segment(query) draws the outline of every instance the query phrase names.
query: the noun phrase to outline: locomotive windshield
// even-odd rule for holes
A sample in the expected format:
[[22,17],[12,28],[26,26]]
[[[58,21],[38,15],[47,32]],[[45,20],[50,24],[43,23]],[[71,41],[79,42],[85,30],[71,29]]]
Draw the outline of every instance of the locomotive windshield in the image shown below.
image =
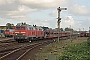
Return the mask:
[[5,30],[7,32],[10,30]]
[[16,30],[20,30],[20,27],[16,27]]
[[17,28],[16,26],[16,30],[25,30],[25,27],[21,26],[23,27],[18,26]]
[[11,29],[8,31],[13,32],[14,32],[14,29]]
[[29,29],[27,30],[35,30],[35,27],[30,26],[26,27]]
[[25,30],[25,27],[21,27],[21,30]]
[[14,32],[14,29],[8,29],[4,31],[8,32],[11,31],[9,32]]

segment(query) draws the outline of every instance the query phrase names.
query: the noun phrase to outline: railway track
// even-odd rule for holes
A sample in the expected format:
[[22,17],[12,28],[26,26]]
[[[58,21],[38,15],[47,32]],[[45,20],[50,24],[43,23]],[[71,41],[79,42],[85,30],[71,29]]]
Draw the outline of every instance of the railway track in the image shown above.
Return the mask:
[[[2,42],[3,44],[6,44],[6,46],[1,44],[1,43],[0,46],[5,47],[5,49],[1,51],[0,51],[0,60],[16,60],[16,59],[18,60],[21,59],[21,60],[24,59],[25,60],[26,59],[26,57],[24,57],[27,54],[27,52],[31,51],[33,49],[35,48],[33,44],[38,43],[38,41],[35,41],[30,43],[30,42],[26,42],[26,43],[17,43],[17,42],[13,42],[11,41],[11,43],[9,42],[8,44],[7,41],[9,41],[8,39],[6,42]],[[18,56],[12,59],[12,57],[14,57],[14,56]],[[43,42],[41,42],[41,45],[43,45]],[[7,47],[10,47],[11,46],[11,48],[8,49]],[[36,47],[38,47],[38,45]],[[20,53],[19,55],[18,53]],[[29,59],[31,59],[31,57]],[[5,59],[3,59],[4,57]],[[14,44],[12,45],[12,44]],[[29,49],[29,48],[31,48]],[[10,56],[8,57],[8,56]],[[66,39],[66,38],[65,38]],[[45,43],[45,42],[44,42]],[[40,46],[40,45],[39,46]],[[13,46],[13,47],[12,47]],[[32,47],[33,47],[33,48]],[[19,52],[18,51],[19,51]],[[22,51],[22,52],[21,52]],[[21,52],[21,53],[20,52]],[[14,54],[14,55],[13,55]]]
[[[4,40],[0,41],[0,56],[8,51],[11,51],[17,48],[17,46],[20,47],[19,45],[21,44],[19,44],[12,39],[7,39],[9,40]],[[12,42],[13,41],[15,42]]]
[[0,39],[0,43],[9,43],[14,42],[16,41],[12,38],[6,38],[4,39]]
[[53,40],[49,40],[40,42],[37,43],[29,44],[25,46],[14,50],[6,54],[1,57],[0,56],[0,60],[23,60],[24,56],[29,52],[36,48],[37,47],[42,46],[40,45],[48,44],[53,42]]
[[[4,42],[0,43],[0,58],[2,55],[5,55],[6,53],[8,53],[16,49],[26,46],[27,44],[30,44],[30,43],[17,43],[17,42],[12,42],[10,38],[10,41],[9,40],[6,40]],[[9,41],[9,43],[7,43]],[[11,42],[10,41],[11,41]]]

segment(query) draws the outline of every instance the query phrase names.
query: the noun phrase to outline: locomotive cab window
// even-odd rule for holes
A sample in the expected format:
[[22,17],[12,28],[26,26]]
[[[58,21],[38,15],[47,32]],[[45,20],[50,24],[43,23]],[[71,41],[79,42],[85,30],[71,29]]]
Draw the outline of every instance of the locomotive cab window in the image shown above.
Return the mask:
[[35,30],[34,26],[33,29],[34,30]]
[[26,28],[28,28],[28,30],[35,30],[35,28],[31,26]]
[[13,32],[15,31],[12,29],[8,31]]
[[25,30],[25,27],[21,27],[21,30]]
[[30,27],[27,27],[28,30],[30,30]]
[[5,30],[7,32],[10,30]]
[[16,30],[20,30],[20,27],[16,27]]

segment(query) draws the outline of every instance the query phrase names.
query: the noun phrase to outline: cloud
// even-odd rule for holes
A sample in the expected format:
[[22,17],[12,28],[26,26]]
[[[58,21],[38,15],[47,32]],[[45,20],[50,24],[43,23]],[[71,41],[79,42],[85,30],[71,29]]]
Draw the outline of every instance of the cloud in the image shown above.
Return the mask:
[[[53,28],[57,27],[57,20],[54,19],[56,18],[52,19],[52,20],[48,18],[48,20],[42,18],[41,15],[39,15],[41,19],[42,19],[44,20],[40,20],[39,17],[35,20],[29,16],[27,16],[31,13],[38,12],[38,10],[40,14],[40,10],[41,11],[44,10],[46,10],[45,12],[41,12],[42,13],[49,13],[50,17],[51,16],[50,18],[52,17],[56,17],[57,15],[57,10],[50,12],[52,10],[50,9],[55,9],[60,6],[61,7],[68,7],[68,10],[66,11],[70,11],[70,15],[72,13],[75,17],[75,15],[82,16],[80,15],[86,16],[90,16],[90,10],[85,7],[86,6],[81,6],[77,4],[73,4],[73,1],[75,0],[0,0],[0,15],[1,21],[0,19],[0,24],[3,23],[4,23],[3,21],[5,18],[5,23],[12,20],[14,23],[15,21],[15,23],[24,21],[25,23],[25,21],[30,24],[34,24],[44,26],[48,26]],[[90,19],[85,20],[87,21],[82,21],[80,24],[76,21],[75,20],[72,16],[66,16],[64,20],[63,18],[61,21],[61,27],[69,27],[71,24],[71,28],[72,27],[76,29],[80,28],[78,27],[84,27],[89,25],[86,25],[86,23],[89,24],[90,20]],[[34,13],[34,15],[32,14],[33,15],[32,17],[36,15]],[[50,11],[47,12],[47,9],[48,10]]]
[[7,3],[8,4],[10,4],[16,1],[17,0],[0,0],[0,5],[3,5]]
[[[71,28],[73,28],[74,30],[79,30],[79,27],[80,29],[83,29],[84,27],[86,30],[87,28],[85,28],[87,26],[89,25],[90,20],[88,19],[88,24],[86,23],[87,21],[85,20],[85,21],[81,21],[81,22],[79,22],[74,19],[73,16],[65,16],[65,19],[62,19],[60,23],[60,28],[66,28],[66,27],[69,27],[70,28],[70,25],[71,25]],[[47,26],[51,28],[57,28],[58,26],[57,26],[57,19],[55,20],[55,19],[50,20],[49,18],[48,20],[33,20],[27,23],[31,23],[32,26],[34,24],[38,25],[38,26]],[[86,24],[86,25],[85,25]],[[85,26],[84,25],[85,25]]]
[[30,17],[26,16],[29,14],[37,11],[36,9],[29,9],[25,6],[20,6],[17,11],[12,11],[8,12],[7,16],[11,17],[12,18],[20,18],[20,20],[23,19],[28,19]]
[[15,0],[0,0],[0,11],[14,11],[18,9],[18,6],[21,4],[17,4],[19,3]]
[[0,11],[1,18],[5,18],[12,19],[25,20],[30,18],[26,15],[28,15],[30,13],[38,11],[35,9],[31,9],[25,6],[21,5],[19,5],[17,9],[18,10],[6,11]]
[[56,11],[52,11],[52,12],[48,14],[52,17],[56,17],[57,16],[57,12]]
[[3,25],[1,26],[5,25],[4,26],[6,25],[4,24],[8,22],[3,20],[5,19],[0,18],[0,26]]
[[51,19],[46,20],[42,20],[38,19],[40,20],[34,20],[36,21],[33,20],[30,22],[32,26],[34,24],[39,26],[43,26],[53,28],[57,27],[56,26],[56,20],[49,20]]
[[82,27],[86,29],[89,30],[90,24],[90,18],[86,19],[88,20],[84,20],[80,23],[84,26]]
[[88,10],[85,6],[81,6],[77,4],[76,4],[72,6],[70,10],[71,12],[72,13],[78,15],[84,16],[88,16],[89,15],[90,17],[90,10]]
[[84,25],[80,24],[76,21],[75,20],[72,16],[65,16],[65,19],[62,19],[61,22],[61,27],[65,28],[68,27],[69,27],[69,29],[71,24],[71,28],[74,28],[72,29],[77,30]]
[[[24,0],[26,1],[20,0],[0,0],[0,16],[1,18],[14,19],[20,19],[21,20],[29,18],[27,15],[33,12],[36,12],[42,9],[46,9],[57,8],[59,6],[63,6],[69,3],[70,3],[71,0]],[[49,14],[53,16],[54,16],[55,12],[51,13]]]
[[17,1],[19,0],[0,0],[0,17],[2,18],[11,19],[18,20],[16,19],[20,20],[24,20],[29,19],[28,14],[33,13],[31,12],[36,12],[37,10],[38,9],[34,9],[28,8],[28,7],[24,5],[19,5],[21,4]]
[[55,8],[59,6],[64,6],[68,4],[68,2],[69,4],[71,0],[28,0],[22,1],[24,0],[19,0],[19,3],[23,5],[25,5],[31,8],[40,9],[48,9]]

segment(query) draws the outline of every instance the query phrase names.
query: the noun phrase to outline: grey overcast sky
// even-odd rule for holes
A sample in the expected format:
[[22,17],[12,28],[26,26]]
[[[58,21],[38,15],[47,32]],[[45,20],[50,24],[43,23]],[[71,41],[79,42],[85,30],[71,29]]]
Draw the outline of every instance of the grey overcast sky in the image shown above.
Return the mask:
[[68,9],[69,10],[63,11],[61,11],[61,18],[62,18],[61,22],[60,27],[64,28],[66,27],[70,27],[70,24],[72,28],[76,30],[79,30],[79,27],[82,31],[84,27],[84,30],[88,30],[90,25],[90,0],[0,0],[0,25],[6,25],[6,23],[12,23],[16,25],[16,24],[21,22],[25,22],[31,25],[35,24],[39,26],[47,26],[51,28],[56,28],[57,26],[57,8],[59,7],[64,8],[64,7]]

